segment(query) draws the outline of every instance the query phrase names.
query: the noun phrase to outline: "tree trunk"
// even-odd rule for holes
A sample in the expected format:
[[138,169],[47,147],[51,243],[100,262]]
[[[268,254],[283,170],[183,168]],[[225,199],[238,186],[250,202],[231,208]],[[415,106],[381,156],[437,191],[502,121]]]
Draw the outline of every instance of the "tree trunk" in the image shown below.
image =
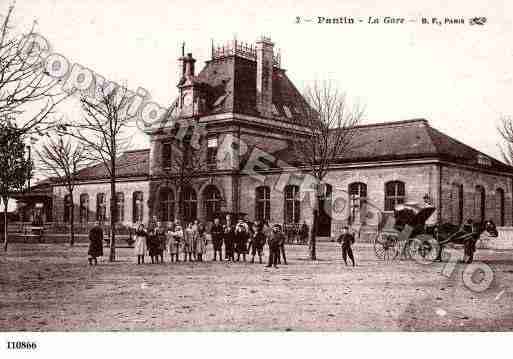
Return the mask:
[[8,217],[7,213],[8,209],[8,200],[7,198],[3,198],[4,206],[4,249],[5,253],[7,251],[8,243],[8,226],[7,228],[8,222]]
[[313,218],[312,225],[310,231],[310,235],[309,250],[310,258],[311,260],[315,260],[317,259],[316,254],[316,240],[318,221],[318,211],[319,210],[314,207],[313,214]]
[[71,205],[70,210],[70,246],[73,246],[74,244],[74,231],[75,233],[74,224],[74,200],[73,196],[72,191],[69,192],[70,196]]
[[183,223],[183,219],[184,209],[182,194],[182,187],[180,184],[178,187],[177,199],[178,197],[178,205],[177,218],[180,222],[183,227],[184,230],[185,228],[185,223]]
[[110,224],[111,229],[110,232],[110,250],[109,261],[114,262],[116,258],[115,249],[115,229],[116,221],[118,216],[117,212],[116,199],[116,188],[115,177],[112,177],[110,184],[111,191],[110,206],[110,215],[111,213]]

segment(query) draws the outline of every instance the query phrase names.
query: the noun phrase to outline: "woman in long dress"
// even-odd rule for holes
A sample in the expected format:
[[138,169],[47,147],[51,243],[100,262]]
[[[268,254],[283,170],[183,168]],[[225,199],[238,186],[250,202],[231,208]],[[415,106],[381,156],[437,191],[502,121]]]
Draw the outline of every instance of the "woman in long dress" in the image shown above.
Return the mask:
[[97,265],[97,257],[103,256],[103,230],[99,225],[97,221],[94,226],[90,231],[89,236],[90,243],[88,252],[89,258],[89,264],[92,265],[92,264]]
[[138,264],[144,264],[144,257],[146,253],[147,249],[147,234],[145,229],[144,224],[140,224],[135,232],[135,236],[134,251],[136,256],[137,254],[137,258]]

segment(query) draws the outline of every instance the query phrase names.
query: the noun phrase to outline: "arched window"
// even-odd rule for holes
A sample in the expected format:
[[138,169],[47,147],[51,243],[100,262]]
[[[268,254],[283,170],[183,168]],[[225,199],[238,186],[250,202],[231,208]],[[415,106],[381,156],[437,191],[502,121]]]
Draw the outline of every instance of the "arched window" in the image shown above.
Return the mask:
[[496,190],[496,201],[498,218],[497,225],[500,226],[504,226],[505,224],[505,200],[504,191],[501,187]]
[[485,217],[486,213],[485,212],[486,196],[484,187],[480,185],[479,185],[475,187],[474,202],[474,217],[476,221],[481,222],[481,223],[485,221]]
[[183,217],[185,221],[190,222],[197,219],[197,198],[196,191],[192,187],[188,186],[184,188],[182,195],[183,197]]
[[255,219],[259,221],[270,221],[270,188],[267,186],[261,186],[256,188],[255,193]]
[[400,181],[390,181],[385,184],[385,202],[384,211],[393,211],[396,205],[405,203],[405,184]]
[[285,199],[284,211],[284,215],[285,223],[299,223],[300,219],[300,202],[299,187],[295,185],[287,185],[285,188],[285,194],[284,201]]
[[64,197],[64,215],[63,219],[65,223],[71,223],[71,220],[73,220],[71,217],[71,211],[73,204],[71,197],[69,194]]
[[350,214],[350,223],[364,223],[365,215],[365,206],[367,199],[367,187],[365,183],[357,182],[349,184],[349,192]]
[[122,192],[118,192],[117,194],[116,192],[116,216],[115,218],[117,223],[120,223],[124,221],[124,195]]
[[133,223],[142,222],[143,220],[143,210],[144,206],[143,199],[144,197],[142,192],[138,191],[133,193],[133,197],[132,218]]
[[80,197],[80,223],[85,224],[89,222],[89,195],[87,194],[81,194]]
[[206,218],[208,220],[212,220],[215,214],[219,213],[221,210],[221,196],[219,190],[214,185],[210,185],[205,188],[203,196],[204,205]]
[[172,190],[168,188],[163,188],[160,190],[159,207],[159,217],[161,221],[165,221],[170,222],[174,220],[175,206],[175,199],[174,194]]
[[106,201],[105,199],[106,197],[104,193],[98,193],[97,195],[96,208],[96,220],[100,222],[104,222],[106,218]]

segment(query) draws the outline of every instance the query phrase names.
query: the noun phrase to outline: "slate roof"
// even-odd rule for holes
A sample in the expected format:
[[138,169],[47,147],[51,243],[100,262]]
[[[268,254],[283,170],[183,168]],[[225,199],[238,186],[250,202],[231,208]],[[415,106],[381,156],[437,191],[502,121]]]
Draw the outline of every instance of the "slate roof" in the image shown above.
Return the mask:
[[[502,171],[513,174],[513,168],[489,156],[483,154],[477,150],[456,140],[445,134],[431,127],[426,120],[420,119],[358,126],[355,130],[353,150],[340,157],[337,163],[346,163],[401,160],[431,158],[438,158],[462,164]],[[118,160],[118,176],[123,177],[137,177],[149,175],[149,148],[125,152]],[[79,171],[79,180],[87,180],[107,178],[107,173],[102,163]],[[289,148],[274,153],[273,156],[291,165],[297,165],[298,159]],[[483,156],[489,160],[491,165],[487,166],[480,164],[478,160],[478,156]]]
[[[463,164],[513,173],[513,168],[467,145],[460,142],[430,126],[426,120],[422,119],[364,125],[359,126],[354,129],[352,150],[340,156],[337,162],[342,163],[370,161],[400,160],[430,158],[438,158]],[[274,154],[275,157],[291,164],[297,164],[299,160],[290,147]],[[479,158],[489,161],[489,165],[484,165]]]
[[[195,81],[205,94],[209,114],[224,113],[236,113],[255,116],[259,116],[256,106],[256,85],[257,65],[255,61],[237,56],[228,56],[207,61],[205,66],[196,77]],[[273,92],[272,101],[276,109],[275,118],[285,122],[297,123],[301,121],[301,113],[297,110],[307,105],[300,93],[287,76],[284,69],[273,67]],[[290,111],[292,116],[287,116],[285,105]]]
[[[118,177],[132,177],[149,176],[149,149],[141,149],[139,150],[134,150],[123,153],[117,160],[116,167]],[[80,170],[77,177],[81,180],[103,179],[108,177],[108,173],[103,163],[100,163]]]

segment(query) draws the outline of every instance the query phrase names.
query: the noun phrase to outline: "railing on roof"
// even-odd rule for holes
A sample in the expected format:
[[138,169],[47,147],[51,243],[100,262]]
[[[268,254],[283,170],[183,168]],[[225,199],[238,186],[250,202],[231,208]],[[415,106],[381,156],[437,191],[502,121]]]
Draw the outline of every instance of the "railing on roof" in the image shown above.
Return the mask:
[[[233,40],[224,45],[220,46],[215,46],[212,42],[211,56],[212,60],[219,59],[231,56],[237,56],[254,61],[256,61],[257,57],[256,47],[252,44],[250,44],[236,40]],[[273,66],[280,68],[281,66],[281,53],[277,52],[279,53],[273,54]]]

